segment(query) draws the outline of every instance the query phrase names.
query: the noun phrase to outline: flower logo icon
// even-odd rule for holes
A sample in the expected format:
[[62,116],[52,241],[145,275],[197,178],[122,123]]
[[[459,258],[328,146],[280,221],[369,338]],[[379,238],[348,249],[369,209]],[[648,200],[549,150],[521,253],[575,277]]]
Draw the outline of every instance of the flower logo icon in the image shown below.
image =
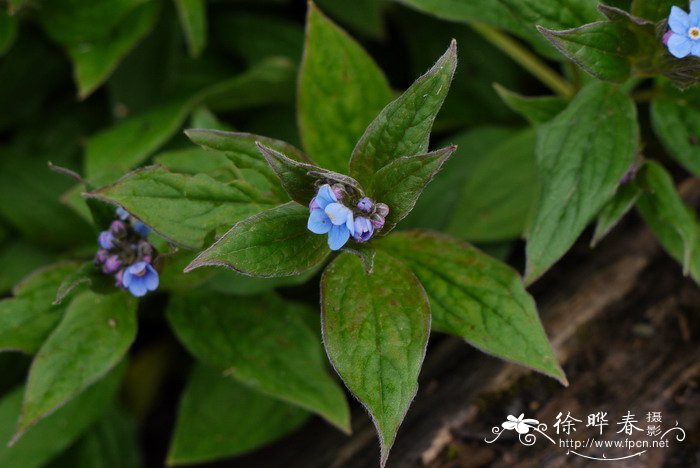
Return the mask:
[[503,429],[510,430],[516,430],[520,434],[528,434],[531,428],[536,428],[540,421],[533,419],[524,419],[524,412],[517,417],[510,415],[507,416],[507,421],[503,422],[502,425]]

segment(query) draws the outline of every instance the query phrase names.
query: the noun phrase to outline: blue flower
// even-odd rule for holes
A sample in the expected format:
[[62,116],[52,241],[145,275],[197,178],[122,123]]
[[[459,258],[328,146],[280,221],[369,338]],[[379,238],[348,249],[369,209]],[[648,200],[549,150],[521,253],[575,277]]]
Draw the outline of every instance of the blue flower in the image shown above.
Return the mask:
[[690,5],[690,15],[677,6],[672,6],[668,22],[672,34],[668,37],[666,45],[670,53],[677,58],[683,58],[689,55],[700,57],[700,0],[693,0]]
[[129,218],[130,214],[122,207],[121,206],[117,207],[116,212],[117,217],[123,221],[125,221]]
[[360,243],[368,241],[374,233],[374,227],[370,220],[366,217],[358,216],[354,222],[354,231],[353,237],[356,242]]
[[148,263],[141,261],[130,266],[124,270],[121,280],[123,287],[127,288],[131,294],[137,297],[143,297],[148,291],[152,291],[156,290],[159,284],[159,276],[155,269]]
[[140,221],[134,221],[132,226],[135,232],[138,234],[142,237],[146,237],[150,234],[151,230],[147,225]]
[[114,246],[113,243],[115,239],[113,233],[108,230],[106,231],[101,231],[98,237],[98,242],[100,246],[104,249],[110,249]]
[[310,231],[316,234],[328,234],[328,244],[331,250],[339,250],[349,240],[350,236],[354,234],[354,219],[352,210],[338,202],[338,198],[330,186],[327,184],[320,187],[316,196],[310,203],[310,213],[307,226]]

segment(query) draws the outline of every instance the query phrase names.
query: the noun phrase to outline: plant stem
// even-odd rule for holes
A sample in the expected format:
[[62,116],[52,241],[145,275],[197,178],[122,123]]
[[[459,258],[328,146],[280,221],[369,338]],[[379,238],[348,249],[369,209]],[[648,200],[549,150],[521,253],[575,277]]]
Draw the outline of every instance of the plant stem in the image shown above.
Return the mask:
[[572,84],[567,81],[544,63],[544,62],[516,41],[500,31],[482,23],[470,23],[471,27],[488,41],[503,52],[529,72],[557,94],[566,98],[572,98],[575,94],[575,90]]

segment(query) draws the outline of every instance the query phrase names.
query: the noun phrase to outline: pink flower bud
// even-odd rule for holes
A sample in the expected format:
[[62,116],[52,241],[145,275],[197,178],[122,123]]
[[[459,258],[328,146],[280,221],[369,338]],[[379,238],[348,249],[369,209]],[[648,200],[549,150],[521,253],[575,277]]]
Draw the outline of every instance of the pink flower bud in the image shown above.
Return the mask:
[[390,211],[388,206],[386,204],[382,203],[377,203],[375,207],[375,213],[382,217],[382,218],[386,218]]

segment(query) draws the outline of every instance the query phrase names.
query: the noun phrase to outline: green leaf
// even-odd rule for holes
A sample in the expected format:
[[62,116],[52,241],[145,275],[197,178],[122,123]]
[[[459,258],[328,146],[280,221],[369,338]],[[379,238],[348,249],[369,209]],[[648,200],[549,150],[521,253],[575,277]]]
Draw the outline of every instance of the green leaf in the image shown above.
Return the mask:
[[700,177],[700,105],[700,100],[696,97],[697,93],[692,91],[681,93],[671,91],[666,95],[653,99],[651,106],[651,119],[654,132],[670,155],[692,174]]
[[380,233],[385,234],[389,232],[403,219],[411,212],[422,192],[458,147],[453,145],[430,153],[401,157],[392,161],[377,171],[373,179],[373,183],[368,190],[368,194],[376,201],[387,204],[391,210],[386,218],[386,224]]
[[125,293],[102,296],[87,292],[75,298],[68,307],[62,321],[40,348],[30,368],[20,419],[18,423],[15,439],[19,437],[40,420],[77,396],[85,389],[100,379],[121,361],[136,336],[136,301]]
[[461,0],[455,1],[433,0],[398,0],[401,2],[448,20],[466,22],[484,22],[501,29],[505,29],[532,43],[542,54],[552,55],[551,50],[542,39],[535,29],[536,24],[553,29],[563,29],[575,27],[596,20],[599,16],[596,9],[599,0],[562,0],[554,1],[532,0],[473,0],[467,1]]
[[191,57],[198,57],[205,48],[207,36],[207,26],[206,7],[205,0],[174,0],[176,5],[182,28],[184,31],[187,44]]
[[354,188],[360,197],[364,195],[362,190],[357,181],[347,176],[333,172],[308,164],[291,160],[282,154],[257,142],[257,147],[279,179],[283,187],[291,199],[303,205],[307,205],[316,194],[317,188],[315,184],[319,181],[328,182],[339,182],[348,187]]
[[556,359],[539,319],[534,301],[525,289],[516,271],[505,264],[488,256],[470,245],[445,235],[418,230],[393,234],[380,242],[379,248],[406,262],[417,276],[425,289],[430,302],[434,328],[463,338],[478,349],[503,359],[517,363],[551,376],[566,385],[566,378]]
[[20,411],[24,387],[18,387],[0,400],[0,467],[37,468],[43,466],[77,439],[101,416],[116,394],[126,366],[120,365],[105,377],[87,389],[75,399],[38,423],[11,446],[7,446],[13,434]]
[[[475,242],[495,242],[516,238],[523,234],[530,218],[539,192],[539,183],[536,172],[535,155],[535,131],[525,130],[504,139],[482,154],[469,154],[472,161],[470,171],[466,176],[454,207],[454,214],[446,229],[449,234]],[[492,182],[498,180],[497,185]]]
[[0,351],[18,351],[30,354],[35,354],[46,338],[60,321],[64,311],[64,307],[53,307],[52,303],[56,290],[65,276],[76,267],[71,264],[57,264],[34,272],[15,287],[13,298],[4,299],[0,301]]
[[264,61],[245,72],[230,79],[208,87],[188,96],[175,98],[144,113],[126,119],[90,137],[86,145],[85,166],[86,180],[97,186],[113,181],[131,168],[141,163],[169,140],[182,125],[192,110],[203,103],[209,103],[212,109],[220,109],[235,110],[278,102],[292,92],[294,71],[291,63],[281,59]]
[[384,466],[400,425],[418,389],[417,379],[424,357],[430,330],[430,309],[423,288],[408,267],[381,251],[376,254],[374,272],[368,275],[357,257],[344,252],[325,270],[321,282],[321,306],[323,339],[328,357],[348,388],[370,413],[379,435],[381,451],[381,466]]
[[0,294],[4,294],[8,291],[18,282],[24,277],[36,269],[51,262],[51,256],[46,252],[24,241],[18,240],[14,240],[0,245],[0,264],[2,267],[0,270]]
[[159,4],[152,0],[136,8],[119,24],[107,34],[91,40],[74,43],[64,44],[73,63],[75,80],[78,86],[80,99],[85,99],[107,79],[125,56],[153,27],[156,22]]
[[236,11],[218,13],[213,20],[213,26],[215,34],[222,46],[240,56],[250,63],[255,63],[267,57],[276,56],[281,56],[297,62],[301,59],[304,39],[304,31],[297,23],[279,16],[252,14],[238,10]]
[[448,92],[457,64],[456,42],[454,40],[447,51],[428,72],[417,80],[398,98],[386,106],[369,126],[353,150],[350,162],[350,175],[359,181],[365,187],[371,186],[376,172],[397,158],[405,156],[412,156],[427,152],[430,134],[434,120]]
[[650,228],[670,255],[683,265],[684,274],[691,274],[695,281],[700,283],[700,254],[697,250],[700,242],[700,226],[693,210],[683,202],[670,175],[660,164],[649,160],[642,168],[636,179],[643,192],[637,203],[637,208]]
[[598,82],[589,85],[583,89],[565,110],[550,122],[539,127],[536,154],[542,189],[536,212],[529,232],[526,250],[527,256],[526,283],[531,283],[539,277],[571,247],[586,226],[614,194],[621,178],[631,166],[639,144],[639,131],[636,116],[636,108],[630,98],[612,86]]
[[201,248],[210,234],[220,229],[226,229],[235,223],[277,204],[276,200],[258,192],[256,188],[244,181],[234,181],[227,184],[217,181],[206,174],[191,176],[169,172],[162,167],[150,166],[133,172],[113,184],[87,194],[86,196],[121,206],[159,234],[175,243],[191,249]]
[[317,164],[327,169],[343,173],[347,171],[349,157],[362,132],[392,96],[390,87],[382,72],[361,46],[320,12],[313,3],[309,3],[304,53],[299,76],[298,109],[298,120],[304,147]]
[[382,16],[383,10],[388,6],[389,0],[359,0],[355,2],[340,2],[333,0],[317,0],[317,2],[322,9],[328,12],[331,16],[336,18],[342,23],[364,35],[374,38],[381,38],[385,35],[385,30]]
[[313,268],[323,262],[330,252],[325,237],[311,233],[307,228],[309,209],[294,202],[289,202],[238,223],[213,245],[201,253],[185,270],[187,272],[199,267],[217,265],[227,267],[249,276],[267,277],[288,276],[297,275]]
[[686,2],[680,2],[677,0],[633,0],[630,11],[633,15],[647,19],[655,23],[668,18],[672,6],[676,5],[684,7],[687,6]]
[[632,68],[629,58],[638,48],[637,42],[633,33],[622,24],[616,22],[600,21],[569,30],[557,31],[547,29],[540,26],[538,30],[564,55],[570,59],[587,72],[602,80],[620,83],[629,78]]
[[167,313],[169,321],[178,337],[198,359],[251,388],[318,414],[345,432],[349,432],[349,410],[342,390],[325,370],[325,360],[317,335],[307,324],[303,315],[313,313],[306,306],[269,295],[250,298],[235,298],[218,295],[176,296],[172,298]]
[[278,439],[301,426],[308,418],[308,412],[264,395],[201,365],[197,365],[192,372],[181,399],[175,428],[167,458],[167,465],[176,465],[200,463],[234,456],[254,450]]
[[635,204],[641,194],[641,190],[637,184],[632,181],[620,187],[615,195],[602,209],[599,213],[594,234],[591,243],[591,247],[595,247],[619,222],[629,211]]
[[0,56],[4,55],[12,46],[17,36],[17,22],[15,16],[11,16],[6,10],[0,10]]
[[114,292],[114,278],[104,274],[96,267],[94,261],[88,261],[66,274],[57,289],[53,303],[55,305],[59,305],[74,291],[78,288],[83,285],[89,286],[93,291],[102,292],[106,294]]
[[50,468],[67,468],[80,467],[103,468],[138,468],[142,467],[138,444],[138,434],[133,419],[116,405],[112,405],[98,421],[86,432],[84,436],[62,455],[51,463]]
[[554,96],[534,97],[527,97],[516,93],[496,84],[494,86],[498,94],[505,103],[514,111],[526,119],[531,125],[536,126],[547,122],[551,120],[558,114],[566,108],[568,101],[563,98]]

